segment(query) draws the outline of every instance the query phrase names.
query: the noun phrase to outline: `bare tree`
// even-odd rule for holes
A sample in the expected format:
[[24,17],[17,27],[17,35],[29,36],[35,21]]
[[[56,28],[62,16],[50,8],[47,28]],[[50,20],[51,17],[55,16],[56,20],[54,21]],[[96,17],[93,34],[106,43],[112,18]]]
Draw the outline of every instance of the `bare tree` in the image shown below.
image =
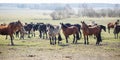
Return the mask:
[[50,15],[51,16],[53,20],[58,20],[66,18],[70,18],[73,14],[74,16],[75,11],[74,13],[74,9],[71,9],[73,8],[69,5],[66,5],[63,9],[59,10],[57,10],[53,11]]

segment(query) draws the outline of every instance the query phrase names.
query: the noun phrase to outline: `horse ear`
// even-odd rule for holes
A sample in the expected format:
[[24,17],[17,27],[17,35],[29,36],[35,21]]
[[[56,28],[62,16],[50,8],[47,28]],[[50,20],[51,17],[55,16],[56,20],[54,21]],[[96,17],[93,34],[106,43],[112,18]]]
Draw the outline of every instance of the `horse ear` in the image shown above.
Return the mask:
[[20,22],[20,20],[17,21]]
[[81,22],[82,24],[82,21]]
[[62,23],[60,22],[60,24],[64,24]]

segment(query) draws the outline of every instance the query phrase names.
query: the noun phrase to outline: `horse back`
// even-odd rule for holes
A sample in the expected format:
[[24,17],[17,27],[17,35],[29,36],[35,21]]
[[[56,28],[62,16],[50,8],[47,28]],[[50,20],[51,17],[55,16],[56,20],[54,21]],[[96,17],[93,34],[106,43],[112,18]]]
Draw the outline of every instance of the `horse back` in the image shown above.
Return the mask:
[[101,30],[100,27],[96,26],[97,27],[95,27],[90,28],[89,26],[90,34],[90,35],[92,34],[96,34],[95,35],[99,33],[100,33]]
[[108,23],[107,27],[108,25],[108,28],[114,28],[114,23]]
[[65,31],[62,32],[66,35],[70,35],[75,34],[79,32],[77,27],[76,26],[73,26],[66,28]]
[[9,33],[10,33],[8,28],[6,27],[2,28],[4,27],[1,28],[0,26],[0,34],[3,35],[9,35]]

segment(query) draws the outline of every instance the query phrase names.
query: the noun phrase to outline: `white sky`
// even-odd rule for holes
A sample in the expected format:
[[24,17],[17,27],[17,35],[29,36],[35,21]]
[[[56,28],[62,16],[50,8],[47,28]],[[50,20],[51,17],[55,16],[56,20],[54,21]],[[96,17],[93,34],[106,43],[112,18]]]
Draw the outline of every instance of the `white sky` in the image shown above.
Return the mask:
[[0,0],[0,3],[113,3],[114,4],[119,3],[120,5],[120,0]]

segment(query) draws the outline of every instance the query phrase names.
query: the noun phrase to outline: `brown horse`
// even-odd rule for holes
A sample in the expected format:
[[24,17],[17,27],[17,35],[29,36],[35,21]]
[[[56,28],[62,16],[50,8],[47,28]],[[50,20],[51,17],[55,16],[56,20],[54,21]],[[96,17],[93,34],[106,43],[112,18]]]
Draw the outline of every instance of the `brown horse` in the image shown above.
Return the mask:
[[114,28],[115,24],[116,23],[109,23],[107,24],[108,32],[109,34],[110,32],[110,28]]
[[113,28],[117,25],[119,25],[119,20],[117,20],[117,21],[113,23],[111,22],[107,24],[108,31],[110,34],[110,28]]
[[[79,31],[78,28],[76,26],[67,27],[65,24],[62,23],[60,23],[61,24],[61,27],[63,31],[63,33],[66,39],[66,43],[68,43],[68,37],[69,37],[69,35],[73,35],[75,37],[73,38],[73,43],[77,43],[77,40],[81,39],[79,38]],[[75,39],[76,38],[76,39]],[[75,41],[76,40],[76,41]]]
[[[100,31],[101,33],[101,30],[99,26],[89,27],[88,26],[84,21],[80,23],[82,23],[82,28],[84,39],[84,44],[88,44],[89,44],[88,37],[88,35],[95,35],[97,38],[96,45],[99,45],[100,42],[102,42],[101,36]],[[86,42],[87,40],[87,43]]]
[[13,35],[16,31],[20,30],[23,26],[21,22],[19,21],[15,22],[12,22],[7,25],[9,26],[0,26],[0,34],[3,35],[9,35],[11,39],[11,45],[14,45],[13,40]]

